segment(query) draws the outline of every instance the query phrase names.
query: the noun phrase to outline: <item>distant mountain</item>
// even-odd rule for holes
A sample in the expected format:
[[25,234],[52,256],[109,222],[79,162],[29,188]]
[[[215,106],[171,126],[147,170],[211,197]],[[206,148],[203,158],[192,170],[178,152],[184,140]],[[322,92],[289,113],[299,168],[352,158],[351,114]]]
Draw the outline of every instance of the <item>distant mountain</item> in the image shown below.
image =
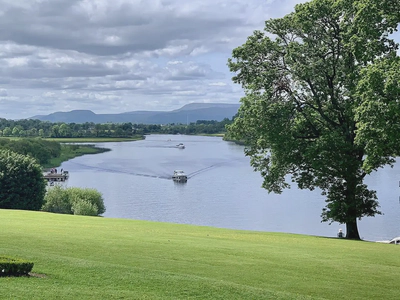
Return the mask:
[[37,115],[28,119],[37,119],[43,121],[48,121],[54,123],[58,122],[71,123],[83,123],[87,122],[100,123],[122,123],[129,122],[139,124],[154,124],[185,123],[195,122],[199,120],[212,120],[221,121],[225,118],[231,119],[237,112],[240,105],[236,104],[210,103],[190,103],[176,110],[170,111],[134,111],[116,114],[97,114],[89,110],[75,110],[67,112],[57,112],[46,115]]

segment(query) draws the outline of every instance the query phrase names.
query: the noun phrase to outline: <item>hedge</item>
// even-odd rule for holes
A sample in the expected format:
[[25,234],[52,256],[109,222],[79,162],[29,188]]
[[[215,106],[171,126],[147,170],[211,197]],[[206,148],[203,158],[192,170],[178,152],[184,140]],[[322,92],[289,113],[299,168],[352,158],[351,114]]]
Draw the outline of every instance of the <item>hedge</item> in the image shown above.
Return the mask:
[[31,271],[35,263],[24,260],[10,257],[6,256],[0,256],[0,276],[21,276],[28,275],[30,271]]

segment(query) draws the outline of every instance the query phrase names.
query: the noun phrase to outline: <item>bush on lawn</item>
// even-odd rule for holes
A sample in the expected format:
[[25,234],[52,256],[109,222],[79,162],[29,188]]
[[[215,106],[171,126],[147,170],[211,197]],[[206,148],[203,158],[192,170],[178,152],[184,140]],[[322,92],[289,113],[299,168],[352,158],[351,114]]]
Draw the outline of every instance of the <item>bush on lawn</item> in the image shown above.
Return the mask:
[[42,207],[43,211],[66,214],[84,215],[93,216],[98,216],[104,213],[106,209],[105,208],[104,201],[101,193],[94,189],[84,188],[78,188],[74,187],[70,188],[65,188],[58,186],[54,186],[48,190],[44,198],[44,204]]

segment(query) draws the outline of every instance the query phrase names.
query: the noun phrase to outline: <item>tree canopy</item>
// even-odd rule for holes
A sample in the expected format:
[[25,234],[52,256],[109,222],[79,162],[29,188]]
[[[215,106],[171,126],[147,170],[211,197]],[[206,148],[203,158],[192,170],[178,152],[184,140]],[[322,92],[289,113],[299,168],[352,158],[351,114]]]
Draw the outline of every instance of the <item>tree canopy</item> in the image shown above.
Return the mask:
[[320,189],[326,197],[326,206],[322,212],[322,220],[346,224],[346,238],[360,239],[356,219],[380,214],[376,193],[368,188],[364,181],[365,176],[385,165],[393,165],[395,158],[400,152],[400,97],[398,44],[389,36],[396,30],[400,20],[400,0],[315,0],[295,6],[295,11],[281,18],[266,20],[264,32],[256,30],[243,45],[233,50],[232,58],[227,63],[234,74],[233,81],[242,85],[245,91],[238,114],[233,124],[227,127],[230,135],[246,142],[245,154],[251,157],[251,166],[264,177],[263,187],[269,191],[279,193],[291,185],[286,181],[288,177],[302,189]]
[[36,159],[38,163],[42,165],[46,163],[51,159],[60,156],[61,152],[61,146],[59,142],[43,140],[43,139],[26,138],[22,139],[14,140],[6,138],[0,138],[0,149],[7,149],[20,154],[24,155],[28,155]]
[[41,168],[34,158],[16,153],[9,150],[0,150],[0,208],[9,209],[36,210],[40,210],[42,205],[46,190],[46,184],[44,180]]

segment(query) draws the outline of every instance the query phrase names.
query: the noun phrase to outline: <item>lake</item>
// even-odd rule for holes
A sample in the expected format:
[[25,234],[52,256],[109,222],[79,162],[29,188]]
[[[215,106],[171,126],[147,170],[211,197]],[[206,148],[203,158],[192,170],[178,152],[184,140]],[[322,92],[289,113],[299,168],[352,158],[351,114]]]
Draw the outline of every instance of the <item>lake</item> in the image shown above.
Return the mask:
[[[335,237],[340,227],[345,231],[345,226],[337,223],[321,223],[321,213],[325,203],[319,191],[300,190],[294,186],[280,194],[269,194],[266,190],[261,188],[262,179],[259,173],[254,172],[243,152],[243,146],[224,141],[219,137],[188,136],[182,135],[148,135],[145,140],[131,142],[97,143],[99,147],[110,148],[112,151],[94,155],[87,155],[75,158],[62,164],[61,168],[69,171],[70,176],[66,186],[94,188],[102,193],[106,207],[105,217],[156,221],[257,231],[282,232]],[[359,221],[359,231],[362,238],[370,241],[389,239],[400,235],[400,205],[399,198],[400,162],[392,168],[388,167],[379,170],[366,178],[366,183],[377,192],[383,214],[372,218],[365,218]],[[175,168],[183,170],[189,177],[187,183],[176,183],[170,179]],[[185,149],[176,148],[177,143],[184,143]]]

